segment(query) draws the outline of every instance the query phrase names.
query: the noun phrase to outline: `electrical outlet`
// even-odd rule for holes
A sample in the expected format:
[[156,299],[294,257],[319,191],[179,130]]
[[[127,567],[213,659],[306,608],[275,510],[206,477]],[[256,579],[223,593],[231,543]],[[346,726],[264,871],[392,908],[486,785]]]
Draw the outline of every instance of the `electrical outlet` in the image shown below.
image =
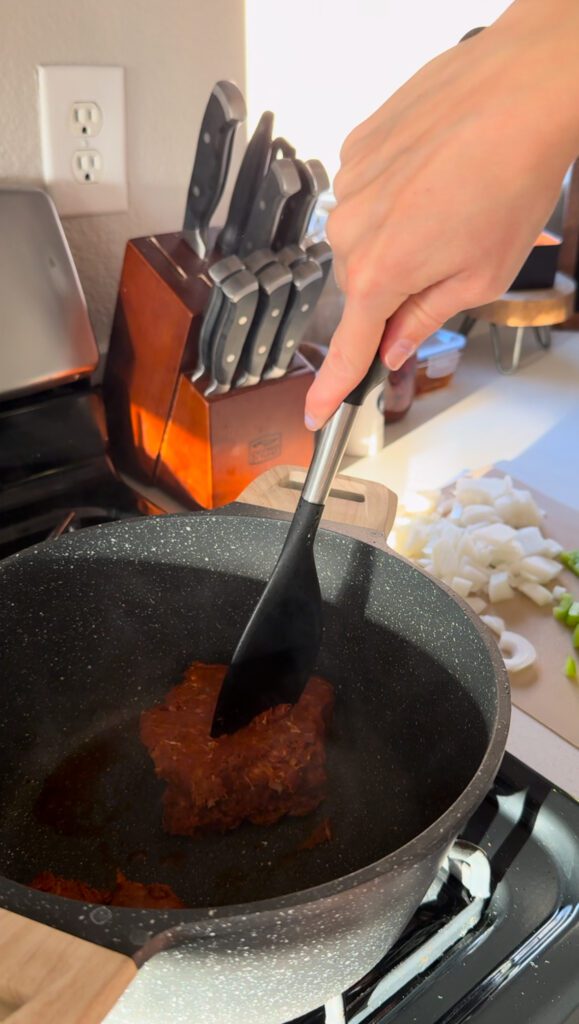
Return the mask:
[[91,102],[76,102],[72,104],[71,115],[72,119],[71,128],[73,134],[92,137],[98,134],[102,127],[102,112],[98,104]]
[[127,209],[127,192],[125,146],[124,68],[97,66],[52,66],[38,67],[42,161],[45,182],[60,214],[66,216],[119,212]]
[[98,150],[80,150],[75,152],[73,159],[73,173],[76,180],[82,183],[98,183],[102,178],[102,159]]

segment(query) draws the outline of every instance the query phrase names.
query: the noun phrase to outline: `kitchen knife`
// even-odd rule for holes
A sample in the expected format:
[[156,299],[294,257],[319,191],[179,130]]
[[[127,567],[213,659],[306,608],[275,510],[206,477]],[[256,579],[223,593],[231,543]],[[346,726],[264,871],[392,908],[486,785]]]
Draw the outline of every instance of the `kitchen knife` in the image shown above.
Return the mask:
[[311,242],[305,246],[305,250],[308,256],[316,260],[320,265],[322,269],[323,279],[323,285],[327,281],[332,264],[333,258],[333,252],[329,243],[324,240],[315,242]]
[[244,258],[244,263],[247,269],[251,272],[257,274],[264,268],[270,264],[278,262],[276,254],[273,253],[271,249],[259,249]]
[[255,316],[244,348],[241,363],[242,373],[235,385],[241,387],[253,385],[259,382],[285,309],[292,285],[293,276],[290,270],[277,263],[271,263],[256,273],[259,286],[259,296]]
[[272,347],[269,363],[263,375],[264,380],[282,376],[287,370],[292,358],[302,339],[305,328],[320,295],[323,285],[323,276],[321,266],[314,260],[309,257],[292,268],[293,281],[289,299]]
[[198,356],[196,369],[191,375],[191,381],[196,381],[208,370],[210,362],[210,352],[211,338],[222,304],[221,284],[234,274],[244,269],[243,263],[237,256],[233,255],[217,262],[210,267],[208,273],[213,283],[200,331],[198,345]]
[[274,254],[277,260],[286,266],[291,268],[304,261],[308,258],[307,254],[303,248],[296,244],[294,244],[285,246]]
[[227,176],[235,131],[239,123],[245,119],[246,113],[244,98],[236,85],[228,81],[218,81],[213,89],[202,120],[192,174],[188,190],[183,229],[183,236],[192,248],[201,258],[205,258],[208,226],[221,197]]
[[217,239],[216,248],[224,255],[229,255],[238,249],[251,209],[252,202],[265,176],[269,165],[274,115],[267,110],[262,115],[243,157],[232,195],[226,222]]
[[281,249],[285,246],[294,244],[301,245],[307,231],[316,203],[321,192],[326,191],[329,187],[329,179],[321,162],[317,160],[312,160],[305,162],[295,159],[294,163],[300,178],[300,188],[294,195],[289,198],[283,208],[278,227],[272,247],[275,251]]
[[273,160],[255,198],[239,251],[242,258],[259,249],[269,249],[277,228],[283,207],[288,198],[299,190],[300,184],[299,176],[292,160],[285,159]]
[[271,159],[276,159],[280,157],[293,159],[296,155],[296,150],[284,137],[278,137],[271,143]]
[[255,276],[244,269],[226,280],[220,286],[222,293],[222,303],[212,337],[211,370],[212,382],[205,392],[206,396],[224,393],[229,390],[256,310],[259,287]]

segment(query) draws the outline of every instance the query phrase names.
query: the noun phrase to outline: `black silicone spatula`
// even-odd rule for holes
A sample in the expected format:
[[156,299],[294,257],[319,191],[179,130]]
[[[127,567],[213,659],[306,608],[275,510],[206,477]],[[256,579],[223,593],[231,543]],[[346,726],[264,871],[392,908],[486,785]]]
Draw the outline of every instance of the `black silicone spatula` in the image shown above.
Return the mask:
[[386,375],[387,370],[377,354],[365,378],[349,395],[323,429],[305,481],[302,493],[277,564],[235,650],[218,699],[212,729],[213,736],[234,732],[249,722],[257,714],[279,703],[296,703],[314,669],[322,638],[322,613],[321,596],[313,550],[316,533],[331,486],[344,452],[357,410],[367,395]]

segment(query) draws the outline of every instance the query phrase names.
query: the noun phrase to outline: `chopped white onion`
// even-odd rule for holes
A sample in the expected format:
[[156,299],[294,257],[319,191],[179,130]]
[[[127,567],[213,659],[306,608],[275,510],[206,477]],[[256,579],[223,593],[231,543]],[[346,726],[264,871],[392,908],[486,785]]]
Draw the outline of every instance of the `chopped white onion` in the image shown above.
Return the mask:
[[545,540],[544,549],[542,553],[551,558],[555,558],[564,550],[562,545],[553,539],[547,538]]
[[514,489],[510,494],[499,497],[494,504],[495,511],[499,513],[502,521],[515,527],[522,528],[530,526],[539,526],[542,519],[542,513],[534,501],[529,491]]
[[568,593],[568,591],[566,587],[560,585],[556,585],[553,589],[552,593],[555,600],[560,600],[564,595]]
[[455,590],[461,597],[465,598],[470,594],[473,585],[470,580],[460,576],[456,576],[452,578],[450,585],[454,591]]
[[555,558],[563,548],[558,542],[544,536],[540,528],[543,515],[529,492],[513,487],[510,477],[473,479],[459,478],[450,496],[442,496],[436,509],[429,503],[428,510],[415,516],[401,515],[396,522],[396,549],[446,583],[480,613],[488,604],[512,599],[517,591],[541,606],[552,603],[558,587],[551,591],[547,585],[555,583],[564,566]]
[[523,593],[539,606],[544,606],[553,603],[553,598],[551,592],[539,583],[531,581],[522,581],[515,583],[516,589]]
[[485,608],[488,603],[479,597],[475,596],[470,596],[466,598],[466,601],[474,612],[479,615]]
[[500,522],[500,515],[494,511],[491,506],[483,504],[473,504],[465,507],[458,505],[457,507],[461,509],[460,522],[465,526],[496,523]]
[[518,529],[517,536],[517,540],[521,545],[526,556],[541,555],[546,553],[546,549],[547,541],[543,536],[539,528],[535,526],[529,526]]
[[561,564],[551,559],[541,555],[534,555],[522,558],[518,565],[518,572],[526,578],[542,583],[549,582],[557,576],[561,570]]
[[513,673],[520,671],[528,667],[534,663],[536,659],[536,651],[532,644],[524,637],[519,634],[509,631],[503,631],[498,642],[507,670]]
[[503,619],[497,616],[489,615],[481,615],[481,621],[494,633],[495,633],[499,638],[505,630],[505,623]]
[[489,599],[491,603],[498,603],[504,600],[508,600],[514,596],[514,592],[509,582],[509,574],[505,571],[492,573],[489,582],[488,587]]

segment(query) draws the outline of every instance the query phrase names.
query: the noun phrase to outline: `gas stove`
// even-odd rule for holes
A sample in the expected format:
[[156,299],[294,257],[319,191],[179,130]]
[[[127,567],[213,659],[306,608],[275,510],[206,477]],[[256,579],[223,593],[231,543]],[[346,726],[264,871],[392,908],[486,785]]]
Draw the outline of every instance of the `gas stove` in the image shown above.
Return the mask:
[[506,1021],[542,1024],[579,1021],[579,804],[507,752],[492,790],[472,817],[400,940],[368,976],[324,1008],[299,1019],[300,1024],[460,1024],[467,1021],[488,1024]]
[[[292,1024],[443,1024],[514,1022],[557,1024],[579,1022],[579,804],[525,764],[507,753],[492,789],[468,823],[422,903],[397,944],[371,972],[348,991]],[[0,407],[0,558],[48,537],[114,519],[175,510],[174,503],[160,496],[153,502],[117,476],[108,457],[99,393],[82,383],[24,401],[6,402]],[[107,1018],[107,1024],[157,1024],[147,1013],[147,987],[155,984],[155,960],[144,965],[137,978]],[[162,1024],[182,1024],[179,1018]]]

